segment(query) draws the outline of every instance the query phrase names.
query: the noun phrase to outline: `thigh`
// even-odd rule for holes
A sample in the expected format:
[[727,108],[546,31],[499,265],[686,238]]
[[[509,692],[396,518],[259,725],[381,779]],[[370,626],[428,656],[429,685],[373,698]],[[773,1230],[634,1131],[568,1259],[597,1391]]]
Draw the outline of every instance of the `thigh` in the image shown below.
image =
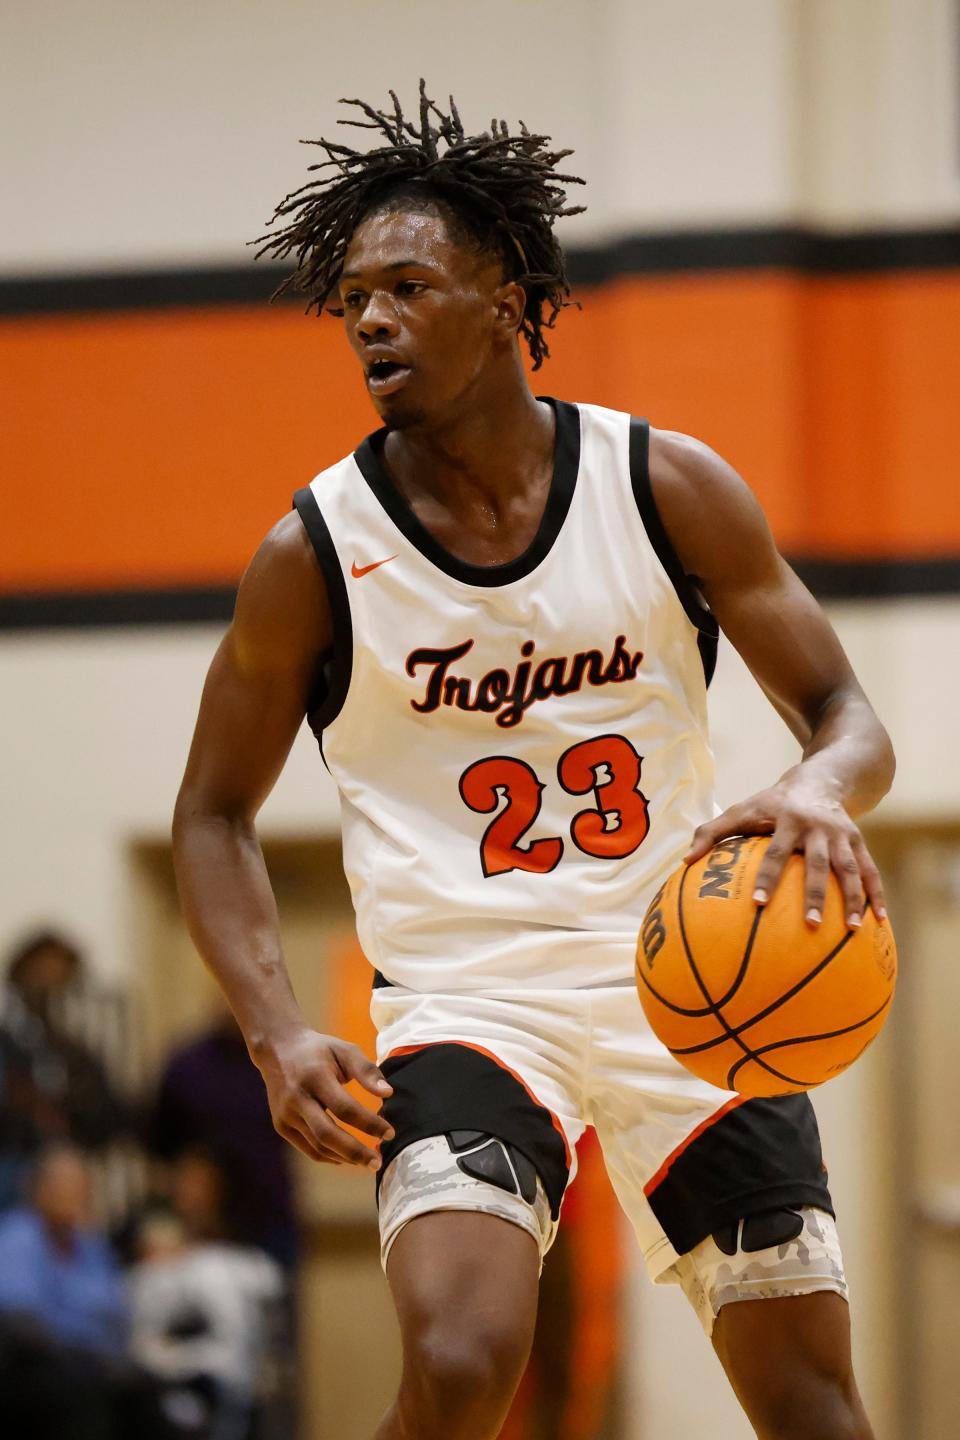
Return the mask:
[[872,1432],[858,1392],[852,1368],[848,1304],[838,1293],[823,1292],[725,1306],[720,1312],[713,1334],[714,1347],[739,1401],[759,1436],[821,1437],[842,1436],[847,1440],[871,1440]]
[[536,1315],[540,1257],[538,1244],[519,1227],[482,1213],[449,1211],[423,1214],[404,1227],[391,1252],[386,1271],[399,1318],[403,1345],[403,1369],[396,1401],[377,1433],[378,1440],[468,1440],[490,1440],[500,1433],[530,1354]]
[[536,1317],[540,1264],[539,1250],[533,1238],[519,1227],[487,1214],[463,1211],[439,1211],[419,1216],[404,1227],[392,1248],[387,1266],[387,1277],[405,1341],[432,1328],[448,1337],[464,1332],[484,1339],[491,1328],[499,1334],[508,1333],[529,1350]]

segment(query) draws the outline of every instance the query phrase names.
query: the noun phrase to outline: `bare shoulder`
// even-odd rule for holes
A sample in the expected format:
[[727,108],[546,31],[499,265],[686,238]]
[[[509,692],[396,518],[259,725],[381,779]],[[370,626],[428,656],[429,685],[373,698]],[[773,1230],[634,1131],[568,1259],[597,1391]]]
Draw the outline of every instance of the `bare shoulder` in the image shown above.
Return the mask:
[[649,464],[651,489],[663,524],[686,570],[706,581],[722,573],[727,566],[761,565],[769,563],[775,552],[770,530],[756,497],[737,471],[713,449],[697,438],[678,432],[651,429]]
[[301,662],[306,654],[318,655],[332,644],[332,625],[325,581],[308,535],[296,511],[291,511],[275,524],[258,547],[241,580],[231,634],[236,657],[245,668],[286,668],[292,661]]

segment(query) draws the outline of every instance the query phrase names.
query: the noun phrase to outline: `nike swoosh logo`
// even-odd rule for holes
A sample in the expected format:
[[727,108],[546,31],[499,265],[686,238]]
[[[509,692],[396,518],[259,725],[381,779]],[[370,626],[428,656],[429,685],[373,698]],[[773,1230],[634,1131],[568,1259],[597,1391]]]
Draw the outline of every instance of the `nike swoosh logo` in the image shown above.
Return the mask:
[[361,567],[357,565],[356,560],[352,564],[351,573],[354,578],[360,578],[393,559],[397,558],[396,554]]

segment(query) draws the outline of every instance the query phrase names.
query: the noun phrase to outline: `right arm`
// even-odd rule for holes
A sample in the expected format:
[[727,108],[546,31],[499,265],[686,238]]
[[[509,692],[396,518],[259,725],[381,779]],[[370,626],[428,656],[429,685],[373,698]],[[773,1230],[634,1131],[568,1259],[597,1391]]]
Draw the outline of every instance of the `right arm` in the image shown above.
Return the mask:
[[314,1160],[378,1165],[370,1150],[340,1128],[334,1117],[380,1139],[389,1133],[387,1124],[355,1101],[343,1087],[352,1078],[381,1099],[391,1092],[385,1079],[356,1046],[312,1031],[298,1007],[282,955],[276,906],[255,828],[255,817],[278,777],[306,711],[320,656],[331,646],[332,624],[324,580],[299,517],[293,512],[277,524],[257,551],[240,585],[234,619],[211,664],[173,823],[174,859],[182,904],[194,943],[223,990],[265,1082],[275,1126],[282,1135]]

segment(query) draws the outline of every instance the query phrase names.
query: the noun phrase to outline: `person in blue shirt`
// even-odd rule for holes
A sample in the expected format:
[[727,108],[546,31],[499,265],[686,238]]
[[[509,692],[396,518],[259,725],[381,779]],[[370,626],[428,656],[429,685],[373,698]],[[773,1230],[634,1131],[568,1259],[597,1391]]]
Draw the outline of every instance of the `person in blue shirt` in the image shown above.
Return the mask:
[[33,1176],[31,1202],[0,1217],[0,1313],[28,1317],[40,1323],[49,1335],[64,1342],[113,1356],[122,1350],[125,1338],[126,1303],[122,1273],[107,1240],[91,1225],[90,1178],[81,1152],[65,1144],[50,1147],[42,1156]]
[[82,1151],[64,1141],[44,1149],[36,1163],[27,1203],[0,1216],[0,1411],[11,1432],[34,1440],[105,1440],[159,1440],[172,1434],[161,1414],[155,1385],[127,1359],[127,1304],[123,1274],[104,1235],[92,1225],[91,1180]]

